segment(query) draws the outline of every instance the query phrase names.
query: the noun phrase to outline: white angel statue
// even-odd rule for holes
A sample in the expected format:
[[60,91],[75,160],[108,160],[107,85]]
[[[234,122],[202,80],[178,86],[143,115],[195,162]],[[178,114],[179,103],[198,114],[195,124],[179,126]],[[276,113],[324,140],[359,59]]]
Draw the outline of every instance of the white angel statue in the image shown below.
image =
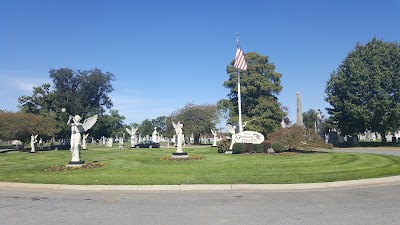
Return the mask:
[[133,146],[136,145],[136,134],[137,128],[132,127],[131,129],[126,128],[127,133],[131,136],[130,142],[131,144],[131,148],[135,147]]
[[67,125],[71,125],[71,133],[70,146],[71,144],[70,150],[72,154],[72,158],[71,162],[80,162],[81,137],[81,133],[83,133],[90,129],[96,122],[97,120],[98,115],[95,115],[86,119],[83,123],[84,124],[80,123],[81,117],[78,115],[74,115],[76,116],[69,115],[69,119],[67,123]]
[[87,140],[89,133],[85,134],[83,134],[82,140],[82,144],[81,149],[86,150],[87,150]]
[[173,127],[174,126],[177,138],[177,151],[175,152],[179,153],[183,153],[182,148],[182,131],[183,123],[182,125],[179,121],[176,125],[172,120]]
[[30,140],[31,149],[30,153],[35,153],[36,151],[35,146],[36,146],[38,134],[36,135],[31,135],[31,142]]
[[217,132],[212,129],[211,130],[211,131],[213,135],[213,146],[212,144],[213,147],[217,146],[216,142],[217,144]]
[[236,126],[233,126],[229,124],[228,123],[227,127],[232,136],[231,137],[231,144],[229,149],[232,150],[233,148],[233,144],[235,143],[236,135]]

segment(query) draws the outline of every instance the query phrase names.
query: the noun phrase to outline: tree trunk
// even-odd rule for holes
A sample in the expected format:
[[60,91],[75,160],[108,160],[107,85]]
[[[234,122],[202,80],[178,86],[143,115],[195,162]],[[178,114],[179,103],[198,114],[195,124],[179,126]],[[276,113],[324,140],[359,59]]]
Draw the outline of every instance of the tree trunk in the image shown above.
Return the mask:
[[194,145],[199,145],[199,140],[200,142],[199,138],[200,140],[200,134],[198,134],[194,136]]
[[381,134],[382,143],[386,143],[387,141],[386,136],[386,132],[380,132]]
[[358,144],[358,135],[353,135],[353,141],[352,145],[355,146]]

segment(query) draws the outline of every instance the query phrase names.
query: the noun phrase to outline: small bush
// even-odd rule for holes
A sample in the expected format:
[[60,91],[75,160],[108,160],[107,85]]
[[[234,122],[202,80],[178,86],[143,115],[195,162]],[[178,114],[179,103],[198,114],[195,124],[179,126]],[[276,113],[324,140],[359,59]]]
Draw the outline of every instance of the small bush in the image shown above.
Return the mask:
[[233,151],[233,154],[241,154],[246,152],[246,147],[244,143],[234,143],[232,151]]
[[280,143],[272,143],[271,147],[273,148],[276,153],[279,153],[284,151],[285,150],[284,145],[283,145]]
[[254,144],[250,143],[245,143],[245,152],[250,153],[254,152],[254,148],[255,148]]
[[254,147],[254,152],[259,153],[263,153],[267,151],[265,150],[264,149],[264,144],[263,143],[261,144],[255,144]]
[[262,144],[263,148],[263,152],[267,153],[268,149],[271,148],[272,148],[272,146],[270,142],[268,142],[264,141]]
[[224,139],[217,144],[218,152],[219,153],[223,153],[228,150],[229,150],[230,145],[230,141],[226,139]]

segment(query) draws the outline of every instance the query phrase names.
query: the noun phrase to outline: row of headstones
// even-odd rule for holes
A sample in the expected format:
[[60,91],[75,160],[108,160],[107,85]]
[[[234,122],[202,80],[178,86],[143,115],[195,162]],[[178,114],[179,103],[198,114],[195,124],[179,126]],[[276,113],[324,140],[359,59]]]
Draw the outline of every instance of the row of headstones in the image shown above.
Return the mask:
[[[355,141],[355,139],[349,136],[343,136],[338,132],[334,131],[327,134],[325,134],[325,138],[326,142],[330,142],[331,143],[336,141],[342,143]],[[360,141],[374,141],[379,140],[383,137],[378,133],[368,131],[365,132],[357,135],[357,139]],[[394,134],[387,134],[386,137],[387,140],[391,140],[394,143],[400,143],[400,133],[396,131]]]
[[[375,141],[382,138],[380,134],[379,133],[375,133],[370,131],[367,131],[362,134],[358,134],[358,139],[361,140],[371,141]],[[400,142],[400,132],[398,131],[397,131],[393,134],[390,133],[386,135],[386,139],[389,140],[391,140],[393,143]]]
[[[121,137],[115,139],[111,137],[107,138],[103,136],[100,141],[101,145],[109,147],[113,147],[114,140],[118,140],[119,146],[121,149],[123,146],[124,139],[125,138]],[[166,142],[168,146],[170,143],[174,143],[176,146],[177,140],[177,138],[175,134],[172,138],[165,137],[161,135],[156,138],[152,137],[151,141],[159,143],[160,142]],[[143,141],[150,141],[150,136],[148,135],[142,138],[141,135],[134,135],[131,139],[130,141],[131,147]],[[209,144],[218,142],[222,140],[222,138],[220,137],[212,138],[201,135],[199,140],[201,144]],[[189,144],[194,144],[194,139],[193,134],[189,139]],[[91,143],[96,145],[96,141],[93,137]],[[84,137],[81,141],[86,143],[86,139]],[[183,136],[183,140],[185,140],[184,133]],[[183,145],[187,144],[183,141]],[[85,148],[81,147],[83,148],[81,149],[87,149]]]
[[[30,143],[31,149],[30,153],[35,153],[38,146],[42,151],[43,147],[43,140],[41,137],[38,141],[38,134],[34,135],[31,135],[31,139]],[[157,134],[155,136],[153,132],[151,140],[155,142],[166,142],[169,144],[171,142],[176,145],[177,141],[176,134],[172,138],[168,138]],[[201,134],[200,139],[200,143],[207,144],[211,144],[212,141],[215,145],[216,141],[221,141],[222,137],[211,138]],[[131,139],[131,148],[138,143],[134,140],[138,140],[139,143],[143,141],[149,141],[151,136],[147,135],[143,138],[139,135],[134,135],[137,136],[133,139]],[[107,138],[103,136],[100,142],[103,146],[113,147],[114,138],[110,137]],[[82,135],[81,147],[82,151],[87,149],[87,139],[89,135],[88,133]],[[124,137],[115,138],[119,143],[119,148],[123,148]],[[189,139],[189,143],[193,144],[194,140],[193,133]],[[96,141],[92,136],[91,143],[95,145]],[[183,140],[185,140],[183,133],[182,135]],[[15,143],[17,145],[19,144],[14,141]],[[54,142],[53,138],[52,140],[53,144]],[[62,142],[65,140],[59,140]],[[185,142],[182,143],[185,145]]]

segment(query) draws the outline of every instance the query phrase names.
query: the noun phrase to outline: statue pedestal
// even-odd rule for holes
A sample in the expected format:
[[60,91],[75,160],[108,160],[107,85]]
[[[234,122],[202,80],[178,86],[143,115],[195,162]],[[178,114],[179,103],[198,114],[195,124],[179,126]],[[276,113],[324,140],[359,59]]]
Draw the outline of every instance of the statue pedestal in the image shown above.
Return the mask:
[[172,154],[172,158],[176,159],[180,158],[178,159],[185,158],[189,158],[189,154],[188,156],[186,152],[178,153],[176,152]]
[[81,161],[70,161],[68,165],[66,166],[71,167],[82,166],[86,163],[85,162],[84,160],[79,160]]

